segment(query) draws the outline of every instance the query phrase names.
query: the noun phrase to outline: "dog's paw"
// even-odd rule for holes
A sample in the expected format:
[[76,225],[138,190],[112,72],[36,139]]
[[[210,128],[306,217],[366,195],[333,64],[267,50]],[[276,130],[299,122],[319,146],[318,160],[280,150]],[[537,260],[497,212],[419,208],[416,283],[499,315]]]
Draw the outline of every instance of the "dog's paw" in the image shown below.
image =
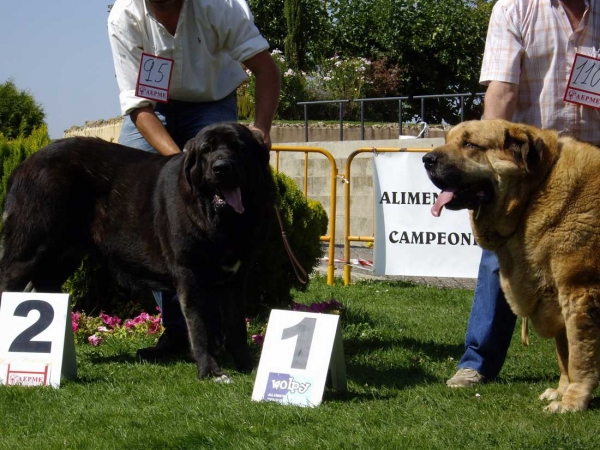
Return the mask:
[[222,374],[222,375],[214,377],[213,376],[213,381],[220,384],[228,384],[233,383],[233,381],[228,375],[224,374]]
[[587,409],[587,405],[580,402],[552,401],[549,405],[544,408],[544,412],[557,413],[562,413],[583,411]]
[[539,396],[539,400],[548,400],[552,401],[554,400],[558,400],[563,397],[561,396],[564,394],[557,389],[552,388],[548,388]]

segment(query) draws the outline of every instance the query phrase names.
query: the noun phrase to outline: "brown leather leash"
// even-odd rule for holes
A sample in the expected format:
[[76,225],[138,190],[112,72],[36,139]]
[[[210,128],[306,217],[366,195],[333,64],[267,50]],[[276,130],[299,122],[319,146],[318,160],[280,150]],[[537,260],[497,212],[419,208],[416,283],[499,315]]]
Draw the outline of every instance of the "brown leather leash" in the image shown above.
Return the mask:
[[302,284],[306,284],[308,281],[308,277],[307,273],[295,256],[289,244],[286,233],[284,229],[283,221],[279,210],[277,206],[274,206],[276,213],[280,225],[281,233],[285,248],[287,252],[294,271],[298,280]]

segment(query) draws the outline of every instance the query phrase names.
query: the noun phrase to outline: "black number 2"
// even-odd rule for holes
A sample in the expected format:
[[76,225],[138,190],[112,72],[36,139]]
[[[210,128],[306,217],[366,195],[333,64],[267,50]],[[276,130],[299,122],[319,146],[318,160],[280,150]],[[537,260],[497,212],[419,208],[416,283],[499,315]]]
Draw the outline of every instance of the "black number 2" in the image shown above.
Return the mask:
[[291,327],[284,329],[282,333],[282,339],[287,339],[298,335],[291,367],[295,369],[306,369],[316,324],[316,318],[309,318],[305,317],[297,324]]
[[19,304],[15,310],[14,315],[21,317],[27,317],[31,311],[36,310],[40,313],[39,319],[29,327],[19,334],[14,340],[10,346],[8,352],[39,353],[51,353],[52,341],[32,341],[32,339],[48,328],[54,319],[54,310],[51,304],[40,300],[29,300]]

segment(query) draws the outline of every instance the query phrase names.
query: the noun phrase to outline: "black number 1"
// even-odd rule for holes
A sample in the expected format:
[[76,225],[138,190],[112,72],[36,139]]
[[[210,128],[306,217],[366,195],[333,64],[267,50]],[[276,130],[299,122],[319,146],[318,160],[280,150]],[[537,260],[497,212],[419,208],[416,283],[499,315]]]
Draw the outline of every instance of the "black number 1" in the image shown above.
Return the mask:
[[36,310],[40,313],[39,319],[16,337],[10,346],[8,352],[14,352],[37,353],[51,353],[52,341],[32,341],[32,339],[48,328],[53,321],[54,317],[54,310],[51,304],[40,300],[29,300],[19,304],[15,310],[14,315],[21,317],[27,317],[31,311]]
[[284,329],[282,335],[282,339],[287,339],[298,335],[291,367],[295,369],[306,369],[316,324],[316,318],[304,318],[297,324],[291,327]]

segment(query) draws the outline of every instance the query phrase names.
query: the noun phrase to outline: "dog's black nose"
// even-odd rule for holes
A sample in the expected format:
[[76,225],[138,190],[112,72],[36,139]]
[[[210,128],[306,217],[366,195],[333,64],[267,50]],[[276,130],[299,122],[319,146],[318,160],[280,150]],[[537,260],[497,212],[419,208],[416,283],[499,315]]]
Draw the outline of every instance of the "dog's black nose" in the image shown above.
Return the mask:
[[422,160],[426,168],[430,168],[430,167],[434,166],[438,158],[436,154],[434,152],[430,152],[425,154],[422,158]]
[[212,168],[213,172],[216,174],[223,175],[228,174],[232,172],[232,166],[230,162],[223,160],[218,160],[213,163]]

